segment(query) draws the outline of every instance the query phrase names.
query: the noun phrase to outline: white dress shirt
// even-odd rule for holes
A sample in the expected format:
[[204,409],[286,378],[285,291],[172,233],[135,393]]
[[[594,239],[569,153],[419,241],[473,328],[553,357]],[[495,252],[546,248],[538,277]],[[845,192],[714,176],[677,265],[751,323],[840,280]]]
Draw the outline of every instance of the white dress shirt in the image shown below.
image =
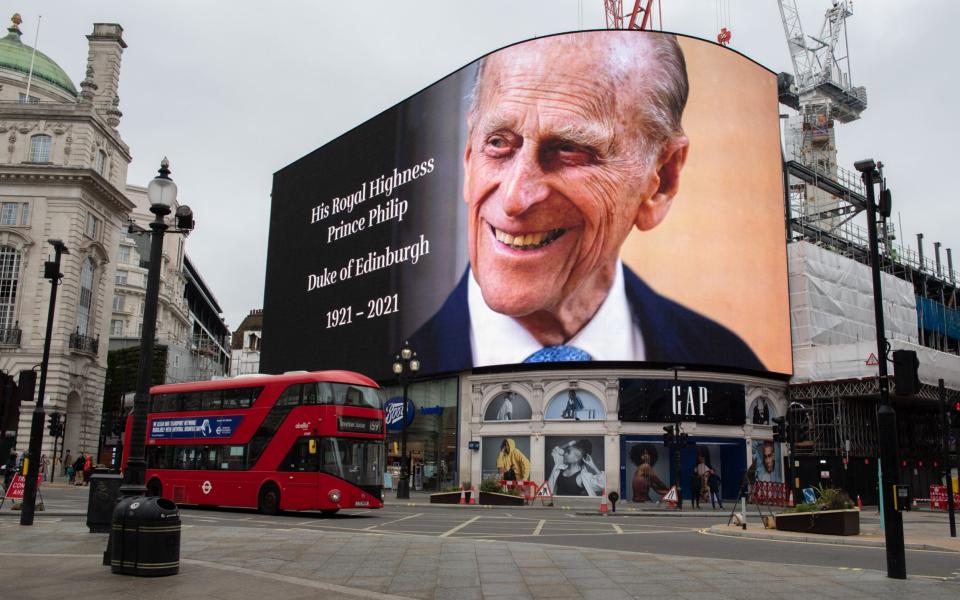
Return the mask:
[[[572,338],[565,341],[564,345],[574,346],[588,353],[593,360],[610,361],[644,361],[645,355],[642,334],[633,316],[626,296],[622,264],[618,260],[615,271],[615,278],[609,293],[590,321]],[[484,302],[481,290],[471,271],[468,281],[468,306],[470,317],[470,338],[474,367],[493,365],[520,363],[529,356],[543,347],[527,330],[511,317],[494,311]]]

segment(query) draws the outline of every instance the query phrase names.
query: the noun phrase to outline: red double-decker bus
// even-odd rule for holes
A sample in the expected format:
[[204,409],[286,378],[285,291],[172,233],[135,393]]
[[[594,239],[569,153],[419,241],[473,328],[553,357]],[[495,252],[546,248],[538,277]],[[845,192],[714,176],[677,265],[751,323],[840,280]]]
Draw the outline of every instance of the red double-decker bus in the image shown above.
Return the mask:
[[[183,504],[258,508],[262,513],[273,514],[281,510],[318,510],[330,515],[343,508],[382,508],[385,431],[381,392],[375,382],[357,373],[345,371],[294,372],[282,375],[253,375],[213,381],[156,386],[152,388],[145,447],[147,491]],[[128,418],[125,436],[123,462],[126,467],[132,427]]]

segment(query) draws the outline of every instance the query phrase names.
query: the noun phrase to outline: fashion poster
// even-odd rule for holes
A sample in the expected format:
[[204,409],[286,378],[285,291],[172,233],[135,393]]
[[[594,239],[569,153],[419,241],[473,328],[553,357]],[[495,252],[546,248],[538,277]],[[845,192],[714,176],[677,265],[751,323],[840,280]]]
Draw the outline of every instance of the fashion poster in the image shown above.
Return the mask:
[[507,421],[530,420],[532,415],[531,407],[525,398],[514,392],[502,392],[493,398],[488,405],[484,413],[484,421]]
[[780,444],[767,440],[752,440],[752,462],[756,467],[756,481],[777,482],[783,482],[781,467],[781,459]]
[[551,491],[556,496],[600,496],[606,488],[604,453],[604,438],[600,436],[546,436],[545,441],[545,475]]
[[627,499],[635,503],[659,502],[669,489],[670,485],[670,462],[667,448],[660,442],[637,441],[626,443],[626,455],[627,459],[625,467],[627,487],[624,491]]
[[484,437],[482,443],[482,459],[481,466],[483,479],[524,481],[530,478],[530,437],[507,437]]

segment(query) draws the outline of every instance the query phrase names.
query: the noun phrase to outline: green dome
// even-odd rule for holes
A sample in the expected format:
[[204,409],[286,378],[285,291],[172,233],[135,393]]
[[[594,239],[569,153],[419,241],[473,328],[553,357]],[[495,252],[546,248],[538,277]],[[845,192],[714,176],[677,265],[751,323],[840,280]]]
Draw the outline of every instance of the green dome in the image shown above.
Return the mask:
[[[28,76],[30,70],[31,61],[33,54],[33,48],[22,43],[20,30],[14,25],[8,29],[8,35],[0,39],[0,68],[15,71]],[[63,69],[52,60],[37,50],[33,65],[33,78],[51,84],[75,97],[77,96],[77,91],[74,85]]]

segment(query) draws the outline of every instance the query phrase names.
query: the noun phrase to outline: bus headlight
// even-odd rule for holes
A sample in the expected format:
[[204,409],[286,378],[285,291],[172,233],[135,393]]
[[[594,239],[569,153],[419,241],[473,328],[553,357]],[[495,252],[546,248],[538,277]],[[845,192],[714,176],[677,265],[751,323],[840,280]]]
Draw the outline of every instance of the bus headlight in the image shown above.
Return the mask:
[[334,503],[338,503],[341,499],[341,493],[338,489],[334,489],[329,492],[328,497],[330,501]]

